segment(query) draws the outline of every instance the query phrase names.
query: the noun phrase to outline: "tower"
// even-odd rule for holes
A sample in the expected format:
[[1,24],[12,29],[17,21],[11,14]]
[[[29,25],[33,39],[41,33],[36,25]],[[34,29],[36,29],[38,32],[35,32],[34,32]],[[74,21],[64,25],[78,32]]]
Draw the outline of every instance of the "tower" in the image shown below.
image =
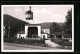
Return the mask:
[[[26,21],[30,24],[25,24],[25,34],[24,35],[22,34],[23,35],[20,34],[22,37],[27,38],[36,38],[40,37],[41,33],[41,25],[39,24],[34,24],[33,13],[31,10],[31,6],[30,6],[28,11],[26,11]],[[19,33],[18,36],[19,37]]]
[[26,10],[26,18],[27,22],[29,22],[31,24],[35,23],[34,22],[33,16],[33,12],[31,11],[31,6],[28,7],[30,8],[27,12]]

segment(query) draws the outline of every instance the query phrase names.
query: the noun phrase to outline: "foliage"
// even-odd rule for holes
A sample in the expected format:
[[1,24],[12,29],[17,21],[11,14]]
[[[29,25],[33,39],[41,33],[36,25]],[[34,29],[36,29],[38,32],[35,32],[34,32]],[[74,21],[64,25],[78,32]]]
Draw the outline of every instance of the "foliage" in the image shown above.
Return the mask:
[[69,42],[69,41],[65,39],[66,40],[61,39],[57,39],[51,38],[51,41],[56,43],[60,45],[68,46],[72,46],[72,42]]
[[72,35],[72,9],[67,12],[66,21],[63,26],[63,29],[65,34],[69,34]]
[[4,26],[5,28],[4,31],[4,35],[5,33],[4,37],[8,37],[9,34],[9,37],[15,37],[13,36],[17,35],[18,32],[24,31],[25,24],[30,24],[26,22],[21,20],[9,15],[5,14],[3,15],[4,19],[3,18],[4,22]]
[[4,42],[13,43],[21,44],[25,44],[26,46],[26,44],[31,45],[44,46],[45,46],[45,45],[44,41],[46,40],[40,39],[40,40],[32,38],[33,39],[22,39],[10,38],[4,38]]
[[50,28],[51,35],[52,34],[57,32],[61,32],[61,27],[55,22],[53,22]]

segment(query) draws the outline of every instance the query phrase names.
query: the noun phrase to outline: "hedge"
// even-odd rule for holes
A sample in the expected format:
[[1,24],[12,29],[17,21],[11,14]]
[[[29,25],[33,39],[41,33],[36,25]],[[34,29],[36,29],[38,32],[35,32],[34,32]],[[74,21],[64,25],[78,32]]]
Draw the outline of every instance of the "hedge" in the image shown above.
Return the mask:
[[37,45],[42,46],[40,45],[45,46],[45,42],[44,44],[45,41],[42,39],[39,40],[37,39],[32,38],[34,39],[22,39],[10,38],[4,38],[4,42],[12,43],[23,44],[28,44],[33,45]]
[[68,40],[56,39],[51,38],[51,41],[56,43],[60,45],[68,46],[72,46],[72,42],[69,42]]

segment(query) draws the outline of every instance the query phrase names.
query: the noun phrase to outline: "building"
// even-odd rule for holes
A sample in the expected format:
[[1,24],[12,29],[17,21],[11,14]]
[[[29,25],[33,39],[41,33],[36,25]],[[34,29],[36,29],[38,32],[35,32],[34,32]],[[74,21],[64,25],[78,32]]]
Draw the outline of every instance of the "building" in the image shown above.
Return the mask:
[[31,8],[30,6],[30,11],[29,9],[26,13],[26,22],[27,20],[29,24],[25,24],[25,28],[23,29],[25,29],[25,33],[23,34],[24,33],[18,34],[17,33],[17,38],[43,38],[43,35],[47,40],[47,35],[49,32],[48,31],[50,30],[46,29],[42,29],[42,31],[45,33],[41,33],[41,24],[34,24],[33,13],[31,10]]
[[[5,37],[8,37],[6,36],[10,37],[14,37],[14,36],[18,38],[41,38],[45,37],[46,39],[51,36],[54,36],[55,39],[58,38],[64,39],[62,38],[67,39],[71,39],[71,37],[66,38],[64,37],[65,35],[60,34],[62,33],[55,33],[57,34],[53,33],[55,34],[50,34],[50,29],[51,23],[48,22],[48,23],[34,24],[33,13],[31,10],[31,8],[30,6],[30,11],[29,9],[26,13],[26,19],[25,17],[26,21],[27,22],[25,22],[21,20],[8,15],[4,15],[4,24],[3,28],[4,26],[4,31],[3,32]],[[68,34],[67,36],[69,36]]]

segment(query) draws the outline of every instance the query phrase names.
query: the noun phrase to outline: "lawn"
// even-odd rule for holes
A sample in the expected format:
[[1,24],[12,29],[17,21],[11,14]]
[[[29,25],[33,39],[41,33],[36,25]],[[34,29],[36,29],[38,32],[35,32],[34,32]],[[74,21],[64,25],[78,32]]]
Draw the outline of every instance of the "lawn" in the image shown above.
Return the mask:
[[64,48],[64,46],[65,46],[70,49],[72,49],[72,42],[68,42],[70,41],[66,39],[55,39],[51,38],[51,41],[56,43],[60,45],[62,45],[60,46]]

